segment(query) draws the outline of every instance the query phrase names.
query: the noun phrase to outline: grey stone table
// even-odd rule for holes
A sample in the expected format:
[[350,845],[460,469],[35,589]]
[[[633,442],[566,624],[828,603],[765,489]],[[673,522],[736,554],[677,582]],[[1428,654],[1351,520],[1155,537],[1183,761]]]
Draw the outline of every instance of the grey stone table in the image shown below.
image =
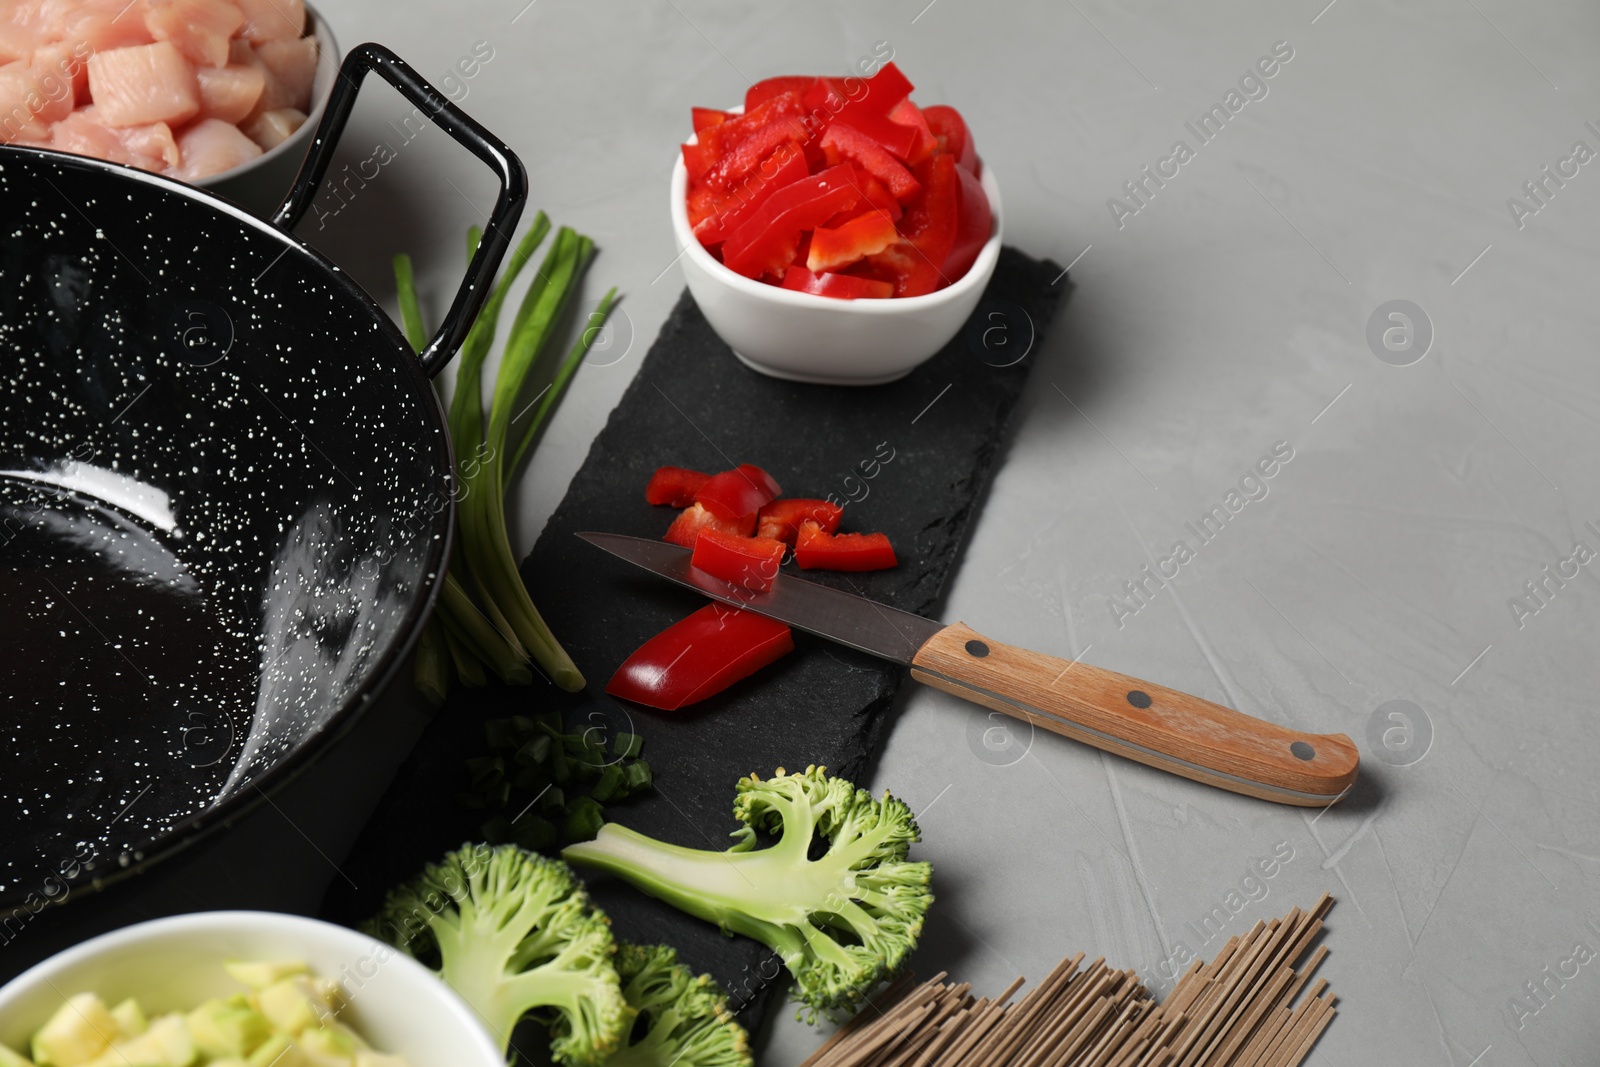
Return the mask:
[[[587,4],[566,0],[337,0],[325,13],[343,41],[382,40],[437,80],[476,52],[481,60],[445,87],[524,155],[537,204],[595,237],[603,251],[590,284],[627,293],[609,364],[583,370],[521,488],[518,543],[529,546],[682,287],[666,213],[667,175],[691,105],[729,105],[760,75],[841,70],[886,41],[926,101],[960,106],[1003,189],[1009,240],[1072,266],[1075,294],[1036,364],[1016,432],[950,596],[948,613],[1002,639],[1150,678],[1305,730],[1347,732],[1363,747],[1364,786],[1326,814],[1303,813],[1210,790],[1055,738],[1008,732],[952,697],[917,691],[902,703],[873,785],[903,794],[920,814],[941,897],[916,964],[993,991],[1078,949],[1142,971],[1157,990],[1188,953],[1210,956],[1229,933],[1333,891],[1328,976],[1343,1008],[1312,1060],[1320,1064],[1593,1064],[1600,1056],[1600,790],[1596,784],[1600,518],[1600,367],[1594,359],[1600,199],[1600,79],[1593,64],[1600,20],[1591,5],[1470,0],[1399,5],[1361,0],[1118,5],[1099,0],[1012,5],[953,0],[764,5],[688,0]],[[0,948],[4,969],[93,927],[168,910],[231,904],[311,910],[421,718],[400,691],[315,772],[175,877],[156,876],[99,911]],[[304,232],[380,293],[391,251],[418,253],[435,314],[460,265],[460,234],[488,202],[476,169],[431,130],[405,144],[377,178]],[[784,1016],[761,1036],[764,1063],[796,1063],[823,1035]],[[374,93],[362,103],[348,155],[358,164],[400,111]],[[1277,854],[1274,878],[1251,877],[1257,860]],[[1277,451],[1270,480],[1253,472]]]

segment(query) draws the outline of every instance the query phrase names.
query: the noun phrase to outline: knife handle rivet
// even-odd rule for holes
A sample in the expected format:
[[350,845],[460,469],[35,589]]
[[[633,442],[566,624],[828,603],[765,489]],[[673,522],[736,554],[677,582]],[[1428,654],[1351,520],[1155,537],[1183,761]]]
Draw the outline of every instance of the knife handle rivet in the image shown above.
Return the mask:
[[965,649],[970,655],[980,658],[988,656],[990,651],[988,645],[982,641],[978,640],[968,640],[965,645]]
[[1297,758],[1303,761],[1311,761],[1315,756],[1315,751],[1312,745],[1303,741],[1296,741],[1291,744],[1290,749],[1291,753]]
[[1133,706],[1137,708],[1144,709],[1150,707],[1153,699],[1145,692],[1141,690],[1132,690],[1127,695],[1127,701]]

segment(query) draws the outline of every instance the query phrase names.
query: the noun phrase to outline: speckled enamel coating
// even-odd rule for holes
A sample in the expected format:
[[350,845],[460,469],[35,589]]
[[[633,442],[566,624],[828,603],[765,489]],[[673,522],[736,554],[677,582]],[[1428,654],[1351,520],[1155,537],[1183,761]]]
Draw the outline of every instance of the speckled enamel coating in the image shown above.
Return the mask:
[[243,812],[347,726],[402,657],[434,593],[452,517],[449,443],[436,397],[404,339],[368,296],[334,266],[290,236],[189,187],[107,163],[0,147],[0,906],[59,896],[66,884],[112,878]]

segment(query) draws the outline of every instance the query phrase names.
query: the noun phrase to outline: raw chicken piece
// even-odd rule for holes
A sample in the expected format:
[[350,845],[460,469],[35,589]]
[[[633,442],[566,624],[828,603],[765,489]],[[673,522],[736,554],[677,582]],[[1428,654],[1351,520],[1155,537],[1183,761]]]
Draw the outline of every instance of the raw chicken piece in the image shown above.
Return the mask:
[[230,39],[244,24],[244,15],[228,0],[148,0],[149,5],[144,16],[145,25],[156,41],[171,41],[193,64],[221,68],[228,62]]
[[96,52],[106,51],[151,43],[152,38],[144,22],[146,0],[43,0],[39,15],[39,25],[49,40],[83,40]]
[[93,156],[159,173],[179,165],[181,161],[179,147],[170,127],[164,122],[138,126],[112,127],[105,124],[96,107],[90,106],[74,112],[54,127],[51,146],[61,151]]
[[292,107],[262,112],[244,125],[245,134],[264,150],[269,150],[291,137],[307,121],[307,115]]
[[180,149],[171,129],[166,122],[158,122],[150,125],[125,127],[116,130],[136,167],[159,173],[179,166],[182,160]]
[[201,104],[194,70],[170,41],[153,44],[98,52],[88,60],[90,93],[104,123],[115,126],[143,125],[158,122],[182,123],[199,112]]
[[31,66],[35,76],[48,95],[52,90],[53,80],[70,84],[73,102],[88,102],[87,61],[92,52],[87,43],[80,41],[57,41],[35,48],[31,58]]
[[203,119],[184,130],[179,136],[178,145],[182,158],[180,165],[167,171],[170,176],[192,182],[223,172],[262,155],[262,149],[231,124],[217,119]]
[[54,126],[51,137],[51,146],[60,151],[99,158],[113,162],[131,164],[133,160],[115,131],[95,120],[95,108],[89,107],[77,111]]
[[266,75],[260,66],[229,65],[219,68],[201,67],[196,70],[201,100],[201,117],[220,119],[237,125],[254,111],[265,87]]
[[303,0],[236,0],[245,18],[242,33],[243,38],[253,43],[283,39],[296,39],[306,31],[306,15]]
[[43,119],[41,113],[49,104],[27,62],[15,61],[0,67],[0,142],[47,139],[49,135],[46,123],[50,120]]
[[315,38],[307,37],[291,40],[268,41],[255,46],[255,53],[277,85],[268,95],[272,99],[269,108],[289,107],[304,112],[310,109],[313,83],[318,61],[318,47]]
[[4,3],[0,3],[0,65],[28,58],[39,43],[39,37],[33,28],[17,19],[20,12],[4,12]]

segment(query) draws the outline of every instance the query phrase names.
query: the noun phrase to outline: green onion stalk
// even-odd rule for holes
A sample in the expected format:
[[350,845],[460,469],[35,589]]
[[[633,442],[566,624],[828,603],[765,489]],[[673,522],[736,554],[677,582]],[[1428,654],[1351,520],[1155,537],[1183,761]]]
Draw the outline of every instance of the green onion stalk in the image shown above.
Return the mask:
[[[455,385],[447,420],[458,463],[457,538],[435,611],[419,640],[414,669],[415,686],[436,706],[446,697],[452,674],[469,687],[485,685],[490,672],[507,684],[530,684],[534,667],[567,692],[583,689],[584,677],[548,628],[523,583],[506,526],[506,493],[555,407],[601,331],[618,295],[612,288],[586,320],[576,341],[557,363],[555,341],[595,251],[592,240],[561,226],[518,306],[493,385],[486,419],[483,400],[484,368],[510,288],[552,229],[547,215],[539,212],[509,258],[506,269],[474,322],[456,360]],[[410,258],[402,254],[393,260],[404,335],[418,351],[427,339]],[[475,228],[468,235],[468,258],[474,253],[482,232]],[[523,399],[534,383],[546,384],[530,402]]]

